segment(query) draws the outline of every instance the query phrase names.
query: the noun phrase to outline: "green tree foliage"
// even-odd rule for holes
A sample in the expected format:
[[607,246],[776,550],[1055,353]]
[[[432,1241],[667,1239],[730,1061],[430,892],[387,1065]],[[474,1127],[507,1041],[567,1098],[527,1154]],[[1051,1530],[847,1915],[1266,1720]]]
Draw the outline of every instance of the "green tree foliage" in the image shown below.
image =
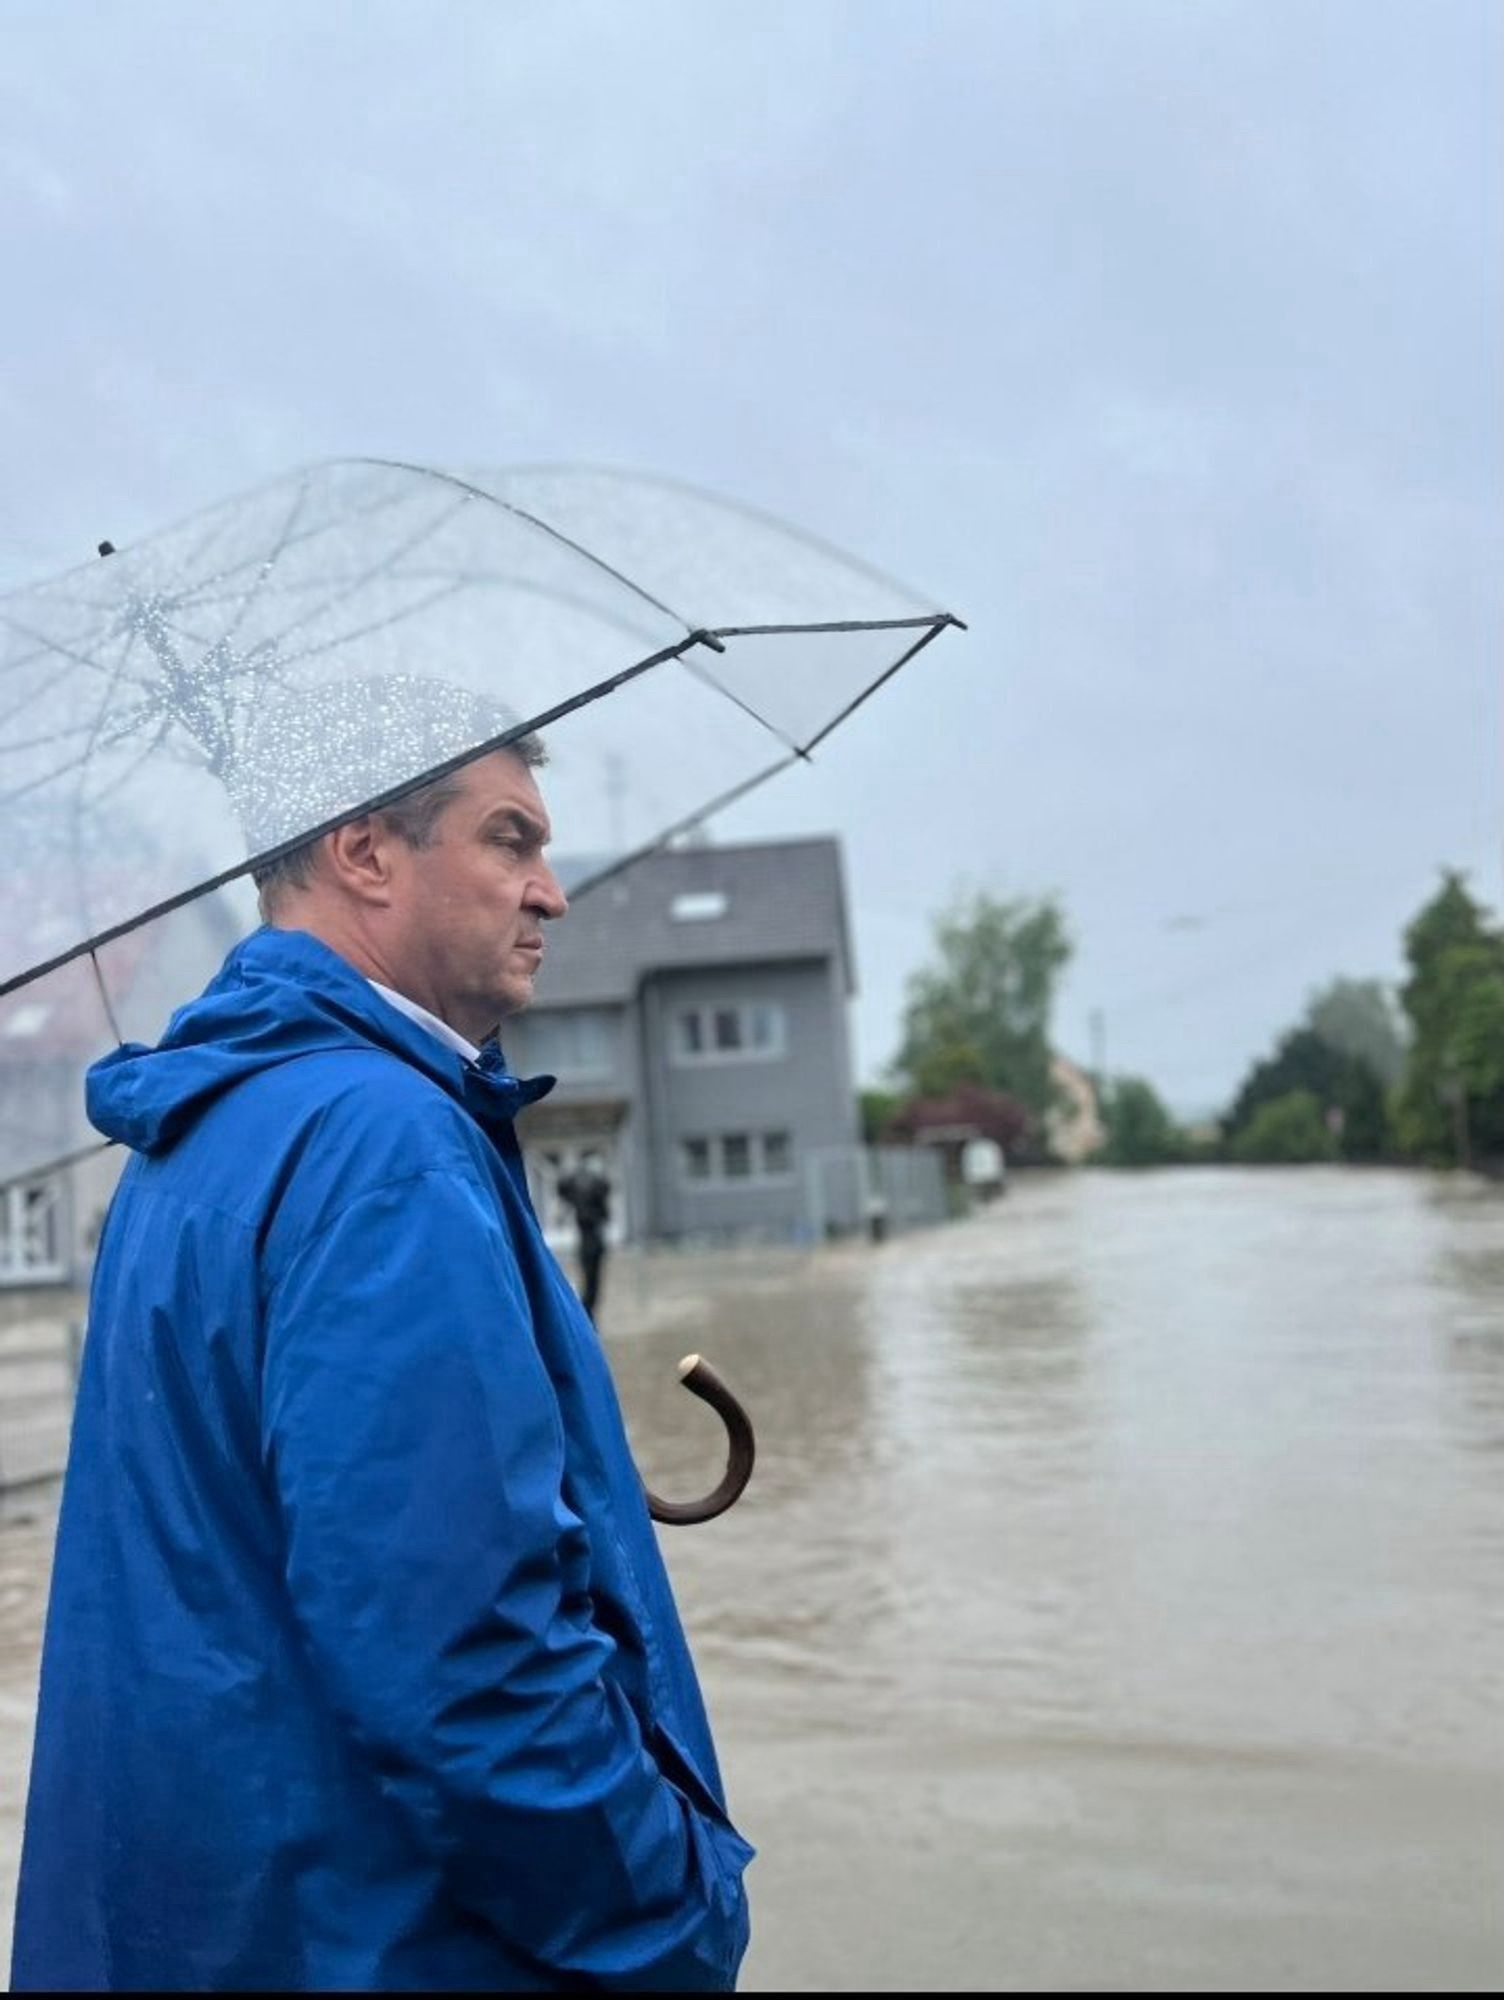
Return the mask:
[[1326,1113],[1335,1112],[1340,1132],[1335,1148],[1349,1161],[1381,1158],[1388,1144],[1385,1093],[1381,1078],[1366,1060],[1335,1047],[1310,1025],[1287,1032],[1271,1056],[1255,1064],[1241,1087],[1224,1127],[1234,1157],[1240,1157],[1238,1143],[1263,1108],[1299,1092],[1315,1101],[1326,1129]]
[[1106,1145],[1098,1157],[1106,1164],[1125,1167],[1165,1165],[1187,1158],[1188,1144],[1184,1134],[1179,1130],[1151,1085],[1142,1078],[1127,1076],[1114,1079],[1102,1094],[1101,1113],[1107,1133]]
[[902,1100],[896,1093],[887,1090],[865,1089],[860,1092],[859,1099],[863,1139],[866,1144],[878,1144],[883,1140]]
[[1404,1069],[1406,1041],[1390,988],[1381,980],[1337,978],[1310,998],[1305,1024],[1333,1049],[1368,1065],[1386,1091],[1398,1085]]
[[1012,1095],[1041,1121],[1051,1105],[1049,1023],[1057,982],[1072,949],[1062,911],[1054,899],[1000,901],[983,892],[958,901],[935,922],[936,961],[910,978],[901,1047],[893,1067],[913,1095],[938,1098],[971,1083]]
[[1231,1144],[1232,1158],[1243,1163],[1307,1163],[1330,1160],[1337,1156],[1337,1145],[1318,1097],[1308,1090],[1297,1089],[1261,1103]]
[[1396,1099],[1396,1125],[1403,1149],[1424,1158],[1451,1160],[1476,1154],[1504,1157],[1504,938],[1467,890],[1462,873],[1447,870],[1440,889],[1412,921],[1405,934],[1405,953],[1410,973],[1400,995],[1413,1032],[1404,1074]]

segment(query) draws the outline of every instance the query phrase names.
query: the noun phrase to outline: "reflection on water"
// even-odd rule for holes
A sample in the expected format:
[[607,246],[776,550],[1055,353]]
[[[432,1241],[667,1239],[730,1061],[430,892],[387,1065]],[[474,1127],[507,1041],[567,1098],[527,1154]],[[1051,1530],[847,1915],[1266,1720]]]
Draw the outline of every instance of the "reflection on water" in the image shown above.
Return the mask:
[[[890,1985],[936,1977],[937,1961],[896,1926],[914,1856],[997,1853],[971,1889],[953,1867],[943,1892],[959,1935],[952,1984],[1358,1982],[1403,1983],[1429,1965],[1457,1983],[1504,1968],[1504,1937],[1482,1853],[1499,1850],[1504,1750],[1504,1190],[1385,1172],[1208,1172],[1025,1179],[1000,1207],[960,1226],[834,1257],[770,1261],[763,1290],[742,1285],[703,1328],[610,1343],[649,1481],[668,1493],[707,1484],[719,1468],[711,1426],[691,1445],[671,1366],[688,1343],[722,1360],[759,1422],[759,1471],[744,1503],[721,1524],[664,1535],[723,1733],[735,1802],[763,1847],[771,1932],[748,1963],[754,1985]],[[993,1909],[1001,1883],[1051,1919],[1019,1966],[1019,1912]],[[1139,1911],[1138,1955],[1122,1962],[1098,1909]],[[1307,1946],[1282,1960],[1272,1927],[1294,1924]],[[810,1866],[829,1872],[814,1909]],[[854,1961],[830,1944],[844,1922]]]
[[1492,1204],[1477,1202],[1456,1208],[1454,1224],[1438,1247],[1436,1259],[1438,1351],[1450,1379],[1445,1412],[1458,1443],[1485,1451],[1504,1452],[1504,1267],[1504,1243],[1500,1239]]
[[[716,1292],[710,1319],[694,1326],[691,1343],[715,1362],[752,1414],[758,1435],[757,1468],[749,1492],[732,1512],[708,1527],[663,1531],[670,1556],[702,1557],[696,1593],[696,1645],[700,1654],[716,1651],[766,1679],[779,1712],[790,1717],[810,1699],[821,1711],[833,1688],[848,1690],[854,1713],[869,1714],[881,1703],[885,1669],[871,1636],[902,1622],[893,1595],[898,1586],[897,1545],[885,1498],[894,1471],[881,1417],[872,1321],[865,1300],[866,1268],[848,1256],[768,1254],[769,1274],[760,1282],[740,1272],[734,1288]],[[667,1498],[689,1497],[714,1485],[725,1459],[720,1422],[683,1393],[675,1366],[691,1337],[678,1325],[612,1344],[611,1350],[641,1470],[648,1484]]]

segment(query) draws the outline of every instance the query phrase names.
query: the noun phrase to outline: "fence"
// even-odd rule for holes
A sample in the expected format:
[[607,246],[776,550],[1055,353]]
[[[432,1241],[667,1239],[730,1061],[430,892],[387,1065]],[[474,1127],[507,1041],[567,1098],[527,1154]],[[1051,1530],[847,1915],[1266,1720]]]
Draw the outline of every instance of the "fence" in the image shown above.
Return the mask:
[[804,1169],[805,1227],[811,1239],[817,1241],[861,1231],[877,1234],[930,1225],[945,1219],[949,1212],[942,1162],[931,1148],[849,1146],[814,1150],[805,1156]]

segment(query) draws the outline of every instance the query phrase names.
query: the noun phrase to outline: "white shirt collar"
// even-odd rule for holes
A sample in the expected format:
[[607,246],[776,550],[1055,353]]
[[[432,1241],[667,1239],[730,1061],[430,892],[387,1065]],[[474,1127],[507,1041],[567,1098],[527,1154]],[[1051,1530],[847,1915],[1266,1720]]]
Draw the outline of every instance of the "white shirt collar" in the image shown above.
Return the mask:
[[467,1061],[473,1063],[479,1059],[480,1050],[445,1022],[407,997],[374,980],[369,980],[370,984],[391,1006],[428,1032]]

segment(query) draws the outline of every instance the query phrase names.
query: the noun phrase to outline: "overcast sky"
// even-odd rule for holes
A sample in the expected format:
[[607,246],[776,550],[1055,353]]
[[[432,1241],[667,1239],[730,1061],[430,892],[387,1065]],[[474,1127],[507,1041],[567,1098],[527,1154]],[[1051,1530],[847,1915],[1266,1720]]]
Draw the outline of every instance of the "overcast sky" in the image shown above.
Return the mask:
[[965,618],[747,817],[742,831],[837,832],[845,845],[859,967],[858,1054],[870,1077],[894,1050],[906,976],[925,956],[930,914],[959,888],[1062,895],[1078,946],[1057,1017],[1057,1041],[1085,1060],[1091,1009],[1104,1011],[1109,1067],[1146,1073],[1182,1111],[1215,1106],[1327,976],[1396,973],[1399,930],[1449,862],[1500,905],[1501,172],[1504,11],[1495,0],[1177,0],[747,0],[262,1],[254,8],[8,0],[0,98],[5,267],[0,583],[31,580],[312,458],[385,453],[431,463],[590,462],[673,474],[776,512],[861,555]]

